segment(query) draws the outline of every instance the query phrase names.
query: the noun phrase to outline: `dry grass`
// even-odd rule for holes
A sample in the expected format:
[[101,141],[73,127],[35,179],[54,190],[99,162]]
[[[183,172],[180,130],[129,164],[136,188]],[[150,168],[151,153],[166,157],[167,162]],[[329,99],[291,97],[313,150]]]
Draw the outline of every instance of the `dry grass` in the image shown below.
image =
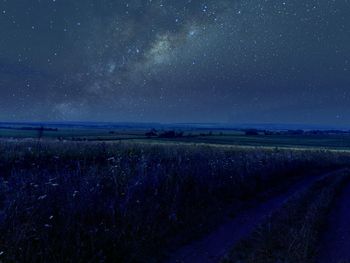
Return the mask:
[[338,173],[334,173],[329,176],[318,181],[309,189],[298,194],[293,198],[283,207],[278,211],[272,215],[252,233],[250,237],[240,242],[226,257],[222,262],[267,263],[283,262],[294,263],[314,262],[315,260],[317,245],[329,211],[335,197],[344,186],[350,179],[350,171],[346,171]]
[[228,206],[245,199],[254,198],[256,194],[297,175],[301,172],[316,167],[320,168],[337,167],[349,163],[349,154],[320,151],[299,151],[270,149],[242,149],[195,146],[119,144],[31,142],[7,142],[0,142],[0,260],[10,262],[149,262],[158,257],[174,236],[181,236],[185,238],[197,231],[205,231],[202,227],[210,220],[210,214],[217,214]]

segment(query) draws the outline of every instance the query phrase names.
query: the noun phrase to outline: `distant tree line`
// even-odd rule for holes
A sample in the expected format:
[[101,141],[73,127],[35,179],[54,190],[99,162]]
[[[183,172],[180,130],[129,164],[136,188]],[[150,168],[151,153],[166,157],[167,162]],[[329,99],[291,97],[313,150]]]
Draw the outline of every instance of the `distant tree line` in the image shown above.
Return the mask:
[[41,126],[42,127],[23,127],[18,129],[21,130],[35,130],[33,131],[37,130],[48,131],[52,131],[57,132],[58,130],[58,128],[49,128]]
[[323,135],[342,134],[350,134],[350,131],[334,130],[303,130],[299,129],[295,130],[287,130],[283,131],[267,130],[249,129],[245,129],[247,130],[244,130],[245,135],[249,136],[268,135]]
[[179,138],[184,136],[184,132],[182,131],[176,131],[172,130],[159,132],[157,130],[153,129],[152,130],[144,134],[149,138],[153,137],[162,138]]
[[41,126],[42,127],[16,127],[2,126],[4,127],[0,127],[0,129],[13,130],[19,130],[36,131],[40,130],[49,131],[53,131],[57,132],[58,130],[58,128],[49,128]]

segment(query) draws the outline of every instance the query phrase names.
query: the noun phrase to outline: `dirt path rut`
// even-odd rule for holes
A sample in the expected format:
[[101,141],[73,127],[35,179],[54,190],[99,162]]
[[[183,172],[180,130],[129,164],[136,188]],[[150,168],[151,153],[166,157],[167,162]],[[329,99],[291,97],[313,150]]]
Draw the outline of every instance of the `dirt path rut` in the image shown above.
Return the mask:
[[249,235],[260,222],[268,215],[282,206],[285,201],[298,191],[308,187],[321,176],[310,176],[292,186],[285,192],[255,207],[242,212],[233,219],[230,219],[208,235],[201,239],[193,242],[183,247],[171,254],[165,262],[170,263],[210,263],[217,262],[241,239]]

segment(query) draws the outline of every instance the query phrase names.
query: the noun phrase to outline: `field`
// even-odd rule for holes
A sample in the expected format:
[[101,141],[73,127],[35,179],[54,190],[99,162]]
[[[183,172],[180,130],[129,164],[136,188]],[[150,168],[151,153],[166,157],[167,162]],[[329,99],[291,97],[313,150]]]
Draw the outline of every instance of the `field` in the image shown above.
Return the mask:
[[295,134],[284,131],[266,135],[262,130],[256,135],[247,135],[244,129],[205,127],[188,126],[154,125],[158,130],[158,134],[171,130],[177,132],[181,132],[181,136],[173,138],[166,138],[159,136],[146,136],[152,126],[117,125],[99,124],[94,125],[82,124],[69,124],[62,125],[55,124],[47,125],[46,129],[39,135],[40,124],[33,125],[18,123],[20,124],[0,124],[0,138],[6,138],[23,139],[28,138],[35,139],[39,136],[47,140],[74,141],[110,142],[129,141],[133,142],[162,143],[179,143],[200,144],[245,146],[254,147],[273,147],[296,148],[312,148],[323,149],[346,150],[350,148],[350,132],[336,132],[332,131],[315,134],[310,133],[300,134]]
[[[329,216],[340,194],[347,188],[350,162],[350,153],[346,150],[350,139],[345,135],[264,135],[248,136],[239,131],[214,131],[209,133],[201,131],[187,130],[181,138],[148,138],[143,130],[66,128],[55,131],[46,130],[40,138],[36,138],[38,130],[1,129],[0,156],[0,262],[220,262],[317,262],[320,244],[328,245],[323,236],[327,234]],[[281,242],[281,230],[286,236]]]

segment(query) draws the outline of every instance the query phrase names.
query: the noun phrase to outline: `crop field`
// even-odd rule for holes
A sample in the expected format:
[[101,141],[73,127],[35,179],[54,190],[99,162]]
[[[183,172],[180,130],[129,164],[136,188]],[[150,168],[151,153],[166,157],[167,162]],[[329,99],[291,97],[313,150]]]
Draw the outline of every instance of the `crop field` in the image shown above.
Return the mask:
[[[313,181],[332,171],[344,170],[350,163],[350,153],[343,151],[333,151],[318,149],[258,148],[228,147],[194,144],[124,142],[60,141],[45,139],[3,139],[0,144],[0,261],[5,262],[169,262],[203,262],[197,258],[188,257],[190,253],[202,256],[207,254],[194,253],[196,240],[204,240],[210,234],[212,243],[221,244],[227,254],[226,260],[236,259],[235,246],[241,246],[235,238],[241,236],[240,240],[248,239],[258,223],[265,221],[257,216],[280,210],[279,205],[290,198],[298,209],[296,213],[301,217],[311,209],[309,203],[292,196],[303,187],[311,188],[312,194],[304,194],[312,199],[326,189],[330,189],[327,198],[329,208],[340,190],[339,184],[347,182],[336,171],[321,187],[311,186]],[[236,225],[235,220],[249,211],[258,222]],[[211,262],[218,262],[226,257],[221,248],[217,251],[210,245],[213,255]],[[225,244],[215,232],[219,227],[223,227],[226,234]],[[276,262],[255,253],[262,260],[246,262]],[[284,250],[279,248],[281,260],[290,258]],[[246,247],[248,254],[259,246],[254,244]],[[310,233],[313,244],[322,236]],[[294,206],[290,205],[287,215],[294,214]],[[238,235],[229,235],[238,229],[242,230]],[[264,234],[264,238],[272,238],[273,234]],[[183,257],[182,250],[191,251]],[[281,225],[280,219],[276,219],[276,226]],[[317,258],[314,252],[308,259]],[[282,229],[289,229],[285,222]],[[320,233],[326,227],[318,227]],[[231,227],[226,228],[227,221]]]
[[[167,141],[177,142],[176,141],[191,143],[217,144],[224,145],[248,146],[267,147],[283,147],[288,148],[292,147],[299,148],[310,148],[333,149],[346,150],[350,148],[350,135],[311,135],[307,136],[299,135],[268,135],[248,136],[241,134],[228,135],[222,134],[224,135],[210,136],[200,136],[189,138],[171,139],[167,139]],[[152,139],[156,141],[159,141],[159,139]]]
[[[63,126],[55,125],[50,125],[40,132],[40,126],[30,126],[22,124],[13,126],[0,125],[0,138],[27,139],[38,139],[38,137],[48,140],[61,141],[80,141],[103,142],[116,142],[123,141],[149,143],[201,144],[220,145],[246,146],[251,147],[271,147],[294,148],[311,148],[341,150],[348,150],[350,147],[350,133],[338,133],[326,132],[318,134],[290,134],[286,132],[271,134],[266,134],[262,131],[255,135],[247,135],[244,130],[226,129],[211,129],[207,128],[203,129],[184,127],[176,129],[164,127],[157,131],[155,136],[148,136],[149,128],[128,126],[122,127],[117,127],[105,125],[97,125],[93,126],[85,125],[67,125]],[[173,138],[169,137],[163,137],[159,134],[166,133],[169,129],[182,134]]]

